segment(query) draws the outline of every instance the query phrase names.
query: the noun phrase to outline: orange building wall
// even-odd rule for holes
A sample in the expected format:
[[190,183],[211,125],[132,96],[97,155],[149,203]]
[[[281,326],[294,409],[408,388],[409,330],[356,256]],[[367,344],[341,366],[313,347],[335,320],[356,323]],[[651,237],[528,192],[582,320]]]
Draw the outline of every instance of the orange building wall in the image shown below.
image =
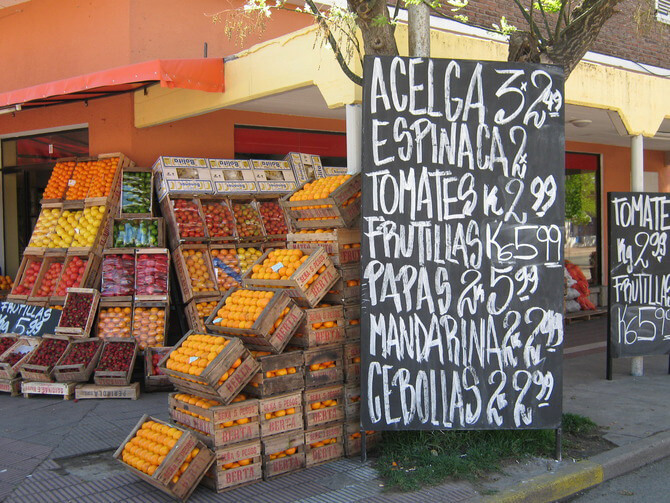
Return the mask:
[[32,0],[0,11],[0,32],[2,36],[0,55],[4,70],[0,82],[0,92],[7,91],[138,62],[159,59],[202,58],[204,42],[208,42],[208,57],[224,57],[238,52],[243,48],[311,24],[311,18],[307,15],[288,12],[277,12],[263,29],[256,29],[242,46],[228,39],[224,32],[224,23],[215,24],[206,14],[213,14],[225,8],[237,7],[244,3],[240,0],[225,2],[214,0]]

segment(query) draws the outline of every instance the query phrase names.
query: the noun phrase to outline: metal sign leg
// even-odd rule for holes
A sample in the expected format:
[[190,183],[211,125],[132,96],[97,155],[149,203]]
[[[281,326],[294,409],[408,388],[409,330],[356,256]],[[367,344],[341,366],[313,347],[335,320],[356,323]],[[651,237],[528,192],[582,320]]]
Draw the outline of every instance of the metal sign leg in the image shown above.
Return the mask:
[[366,431],[362,429],[360,430],[361,436],[361,462],[366,462],[367,460],[366,437]]
[[562,426],[559,426],[555,431],[555,459],[558,461],[562,461]]

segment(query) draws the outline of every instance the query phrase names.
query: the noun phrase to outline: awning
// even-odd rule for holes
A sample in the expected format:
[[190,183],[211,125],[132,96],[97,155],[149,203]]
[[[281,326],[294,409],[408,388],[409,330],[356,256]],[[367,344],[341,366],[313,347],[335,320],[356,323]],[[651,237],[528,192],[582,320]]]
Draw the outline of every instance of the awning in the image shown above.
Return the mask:
[[133,91],[157,83],[163,87],[188,89],[219,93],[224,91],[224,59],[214,58],[205,59],[156,60],[124,66],[7,92],[0,94],[0,109],[19,105],[24,109],[87,100]]

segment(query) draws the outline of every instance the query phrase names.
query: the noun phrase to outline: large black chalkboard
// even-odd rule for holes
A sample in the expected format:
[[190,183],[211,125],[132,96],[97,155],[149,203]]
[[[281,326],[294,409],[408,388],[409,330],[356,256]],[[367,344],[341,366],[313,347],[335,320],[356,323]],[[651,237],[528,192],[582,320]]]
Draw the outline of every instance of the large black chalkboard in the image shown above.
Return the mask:
[[0,302],[0,333],[14,333],[27,336],[40,336],[46,334],[53,334],[55,329],[59,322],[61,314],[60,310],[51,309],[47,308],[9,302]]
[[558,67],[512,63],[390,57],[367,57],[364,66],[362,249],[362,425],[366,430],[551,428],[560,425],[562,391],[564,196],[564,148],[563,73]]
[[670,228],[670,193],[645,193],[615,192],[608,194],[609,275],[608,288],[609,310],[609,332],[612,351],[614,357],[626,357],[659,354],[670,354],[670,255],[668,251],[668,232]]

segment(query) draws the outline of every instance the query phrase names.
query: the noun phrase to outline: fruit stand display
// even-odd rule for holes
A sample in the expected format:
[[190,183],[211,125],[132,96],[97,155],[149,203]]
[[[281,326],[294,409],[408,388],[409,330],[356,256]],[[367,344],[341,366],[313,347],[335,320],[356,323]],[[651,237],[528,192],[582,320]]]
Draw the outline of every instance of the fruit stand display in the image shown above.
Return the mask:
[[128,301],[133,299],[135,288],[135,250],[131,248],[125,249],[108,249],[103,252],[102,267],[102,278],[100,294],[104,298],[113,298],[119,301]]
[[144,350],[144,387],[146,391],[150,391],[172,390],[173,386],[168,377],[160,369],[158,365],[165,355],[171,351],[172,347],[149,347]]
[[82,289],[70,288],[68,291],[60,320],[58,325],[55,330],[56,334],[85,338],[89,336],[96,314],[98,305],[100,298],[100,293],[94,289]]
[[165,228],[164,219],[159,217],[145,217],[141,218],[132,218],[114,219],[111,242],[111,246],[115,248],[122,248],[133,247],[140,248],[161,247],[165,246]]
[[121,218],[132,217],[152,217],[153,191],[153,174],[151,168],[131,167],[123,169],[121,189],[121,200],[119,208],[119,215]]
[[58,365],[54,366],[54,379],[58,382],[87,382],[91,376],[100,356],[103,344],[101,340],[93,338],[94,339],[82,339],[71,342]]

